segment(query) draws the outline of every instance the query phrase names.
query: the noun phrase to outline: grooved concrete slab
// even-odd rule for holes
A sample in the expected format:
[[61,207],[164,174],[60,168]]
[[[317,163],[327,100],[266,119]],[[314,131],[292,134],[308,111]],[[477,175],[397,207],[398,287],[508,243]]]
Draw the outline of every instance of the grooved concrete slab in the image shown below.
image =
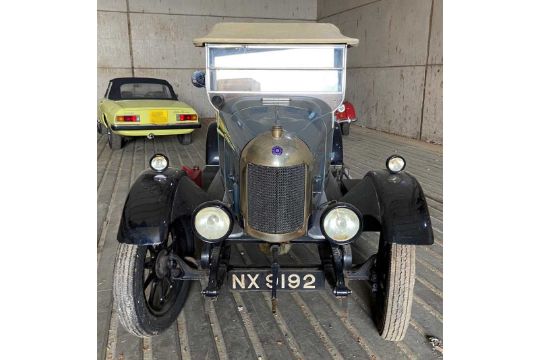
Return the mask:
[[99,53],[97,67],[111,67],[116,68],[131,67],[129,48],[128,29],[127,17],[126,13],[108,12],[97,12],[97,53]]
[[[205,300],[200,293],[202,284],[194,283],[184,309],[177,321],[177,325],[158,337],[142,340],[129,335],[119,322],[113,309],[111,289],[116,244],[116,234],[121,210],[130,185],[147,165],[149,157],[156,151],[166,153],[173,166],[203,166],[206,126],[196,131],[191,145],[183,146],[173,137],[160,137],[153,141],[142,138],[130,141],[120,150],[113,152],[107,147],[106,136],[97,136],[98,175],[98,212],[97,265],[98,330],[97,359],[274,359],[369,359],[370,355],[380,359],[394,359],[409,358],[434,359],[442,357],[427,342],[425,335],[443,336],[442,321],[442,271],[443,240],[442,221],[442,147],[353,126],[349,136],[344,137],[345,160],[354,178],[360,178],[366,171],[384,167],[384,161],[389,154],[400,153],[407,159],[408,170],[420,181],[428,198],[436,240],[432,247],[417,247],[417,269],[412,321],[404,341],[397,343],[383,341],[379,336],[370,317],[369,286],[364,282],[350,282],[353,294],[345,300],[336,300],[328,287],[322,291],[314,293],[278,293],[278,316],[271,315],[269,293],[232,293],[225,289],[216,302]],[[238,264],[269,263],[269,259],[254,245],[233,246],[231,260]],[[312,263],[318,259],[316,247],[309,245],[297,246],[280,260],[284,263],[293,263],[301,260]],[[355,258],[364,259],[375,253],[378,239],[377,233],[364,234],[353,248]]]
[[429,55],[428,64],[443,64],[443,0],[434,0],[433,5],[433,10],[431,28],[431,32],[429,48]]
[[422,108],[422,100],[424,85],[425,67],[397,67],[395,68],[350,68],[347,73],[347,100],[354,104],[361,124],[370,128],[399,134],[413,138],[417,138],[420,127]]
[[422,132],[422,140],[438,143],[442,143],[443,137],[443,65],[428,65],[426,75],[426,84]]
[[[384,1],[373,1],[364,6],[354,7],[350,10],[325,18],[319,21],[334,23],[345,36],[358,38],[360,42],[358,47],[350,48],[347,56],[347,68],[356,67],[384,66],[425,65],[427,52],[427,42],[429,33],[431,0],[410,0],[406,2],[395,0],[386,0]],[[337,2],[331,2],[333,7]],[[336,6],[336,10],[340,8]]]

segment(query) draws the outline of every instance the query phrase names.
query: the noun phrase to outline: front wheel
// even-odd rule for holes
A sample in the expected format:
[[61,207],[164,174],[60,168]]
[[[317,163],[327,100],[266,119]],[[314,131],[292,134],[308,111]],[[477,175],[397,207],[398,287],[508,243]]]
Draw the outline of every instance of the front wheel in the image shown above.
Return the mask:
[[414,293],[415,271],[415,247],[410,245],[390,244],[386,243],[381,239],[375,265],[376,273],[376,280],[374,286],[374,297],[373,314],[379,333],[384,340],[395,341],[400,341],[404,339],[411,316],[413,297]]
[[153,336],[159,334],[174,323],[182,309],[188,295],[190,283],[189,281],[173,280],[170,272],[167,268],[167,260],[169,252],[182,253],[178,248],[180,246],[169,237],[168,243],[156,246],[141,246],[125,244],[120,244],[118,249],[115,267],[113,289],[113,294],[116,304],[118,316],[125,329],[132,334],[139,337]]
[[187,145],[191,144],[192,140],[192,134],[190,133],[186,133],[188,134],[184,134],[178,135],[178,139],[181,144],[183,145]]
[[103,127],[100,121],[98,121],[97,124],[97,131],[99,134],[103,134]]

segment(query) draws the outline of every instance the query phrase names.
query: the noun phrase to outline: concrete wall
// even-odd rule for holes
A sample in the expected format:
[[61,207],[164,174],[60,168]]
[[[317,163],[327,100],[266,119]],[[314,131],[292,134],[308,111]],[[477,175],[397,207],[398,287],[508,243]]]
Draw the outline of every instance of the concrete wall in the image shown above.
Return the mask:
[[359,46],[348,51],[347,99],[357,107],[360,113],[358,124],[367,127],[436,143],[443,143],[442,109],[443,54],[442,47],[442,0],[318,0],[317,9],[318,22],[329,22],[338,26],[345,35],[358,38],[360,42]]
[[226,21],[253,22],[296,21],[317,21],[317,0],[163,0],[159,1],[145,0],[98,0],[97,7],[98,35],[97,64],[98,82],[97,97],[102,98],[109,79],[121,76],[147,76],[167,79],[173,86],[181,99],[193,106],[202,117],[214,116],[204,91],[193,87],[190,82],[192,71],[205,67],[205,61],[202,49],[193,47],[192,38],[206,34],[215,23]]
[[102,97],[109,79],[120,76],[152,76],[169,80],[181,98],[190,104],[203,116],[213,116],[203,89],[191,87],[190,78],[192,71],[204,68],[203,50],[192,45],[192,38],[205,34],[215,23],[225,21],[267,22],[280,21],[314,21],[335,23],[345,35],[360,38],[359,47],[350,49],[348,59],[347,97],[359,110],[359,125],[426,141],[442,143],[443,134],[442,117],[442,83],[443,73],[442,34],[442,0],[203,0],[98,0],[98,98]]

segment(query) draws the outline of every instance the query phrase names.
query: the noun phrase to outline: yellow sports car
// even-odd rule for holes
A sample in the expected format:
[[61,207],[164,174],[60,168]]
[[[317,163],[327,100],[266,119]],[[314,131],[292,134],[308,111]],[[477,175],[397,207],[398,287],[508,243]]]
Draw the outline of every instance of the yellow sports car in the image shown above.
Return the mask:
[[170,83],[165,80],[150,78],[131,77],[129,78],[117,78],[110,80],[104,98],[99,101],[97,128],[100,134],[107,133],[109,147],[114,150],[121,149],[124,137],[143,136],[177,135],[180,142],[185,145],[191,144],[191,133],[197,128],[201,127],[198,116],[195,110],[184,102],[179,101]]

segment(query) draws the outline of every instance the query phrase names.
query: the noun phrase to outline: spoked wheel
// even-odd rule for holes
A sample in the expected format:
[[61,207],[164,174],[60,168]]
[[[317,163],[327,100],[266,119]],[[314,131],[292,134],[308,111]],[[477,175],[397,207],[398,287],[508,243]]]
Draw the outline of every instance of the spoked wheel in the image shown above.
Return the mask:
[[179,142],[183,145],[187,145],[191,144],[192,140],[192,133],[188,133],[186,134],[182,134],[178,135],[178,138]]
[[116,302],[118,316],[125,329],[134,335],[140,337],[156,335],[168,328],[177,318],[185,302],[189,291],[190,281],[173,280],[168,265],[168,255],[172,252],[182,257],[186,255],[186,242],[169,236],[167,243],[156,246],[141,246],[121,244],[118,250],[114,275],[113,294]]
[[110,128],[106,128],[109,147],[113,150],[117,150],[121,148],[122,146],[122,138],[120,135],[114,134]]
[[415,247],[411,245],[387,244],[381,236],[375,267],[376,279],[374,286],[373,307],[373,314],[379,333],[384,340],[395,341],[401,341],[405,336],[411,316],[414,287],[415,277]]

